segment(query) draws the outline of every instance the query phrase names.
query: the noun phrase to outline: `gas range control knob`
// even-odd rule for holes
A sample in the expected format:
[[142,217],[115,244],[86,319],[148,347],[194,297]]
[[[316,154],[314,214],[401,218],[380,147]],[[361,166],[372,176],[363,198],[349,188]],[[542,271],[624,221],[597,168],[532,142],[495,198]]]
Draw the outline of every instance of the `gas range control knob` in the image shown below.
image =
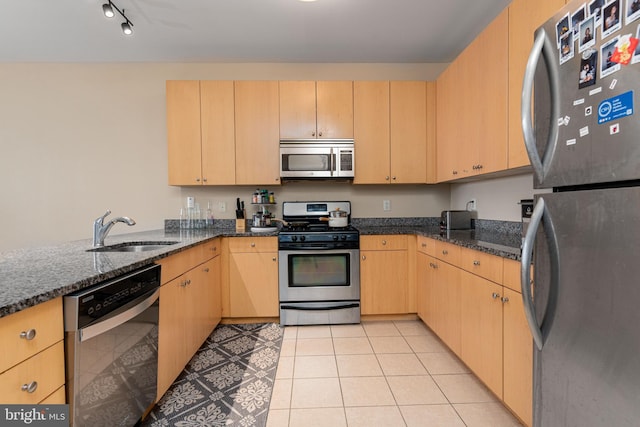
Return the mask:
[[347,236],[346,235],[342,235],[341,238],[341,240],[344,240],[342,241],[346,240]]
[[303,234],[301,237],[300,235],[300,241],[302,242],[306,240],[306,238]]
[[298,239],[298,237],[294,235],[295,236],[291,236],[291,240],[294,242],[296,242]]
[[334,235],[333,238],[334,241],[337,241],[339,237],[337,236],[339,235]]

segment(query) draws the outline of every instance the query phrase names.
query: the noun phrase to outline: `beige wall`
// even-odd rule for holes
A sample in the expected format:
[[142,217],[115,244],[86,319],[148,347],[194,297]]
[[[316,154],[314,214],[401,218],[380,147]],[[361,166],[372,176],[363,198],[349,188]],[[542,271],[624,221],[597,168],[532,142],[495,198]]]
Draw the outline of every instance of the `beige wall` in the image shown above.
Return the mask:
[[[248,201],[253,188],[217,187],[202,189],[171,187],[166,184],[165,80],[176,79],[356,79],[434,80],[446,64],[0,64],[0,227],[0,250],[51,244],[91,237],[93,220],[108,208],[116,215],[129,215],[139,223],[132,229],[118,223],[112,233],[162,228],[164,218],[176,218],[185,197],[194,194],[201,202],[222,200],[232,203],[238,195]],[[417,186],[399,187],[383,186],[319,185],[292,183],[276,189],[279,201],[320,197],[352,200],[355,216],[409,216],[436,215],[449,204],[449,186]],[[382,199],[392,200],[392,212],[383,214]],[[225,213],[217,212],[215,216],[233,218],[232,204]]]
[[[479,219],[491,219],[509,221],[521,221],[520,200],[533,198],[533,180],[531,172],[519,175],[507,177],[482,180],[463,184],[451,184],[451,209],[465,209],[468,201],[475,198],[477,205],[477,215]],[[541,190],[535,190],[536,194]]]

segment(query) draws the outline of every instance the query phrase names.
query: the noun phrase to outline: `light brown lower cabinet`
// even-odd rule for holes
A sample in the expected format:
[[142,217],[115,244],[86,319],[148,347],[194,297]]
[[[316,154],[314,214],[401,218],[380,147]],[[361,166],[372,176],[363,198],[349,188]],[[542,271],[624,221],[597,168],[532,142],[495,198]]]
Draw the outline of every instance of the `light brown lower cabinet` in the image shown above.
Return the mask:
[[[4,317],[0,318],[0,385],[0,402],[7,404],[35,404],[46,401],[53,403],[65,403],[64,389],[65,377],[64,347],[63,340],[64,334],[62,298],[60,297]],[[55,393],[62,389],[62,393]],[[29,391],[22,389],[27,387]]]
[[443,242],[418,237],[417,264],[418,315],[505,404],[526,425],[532,425],[532,363],[533,347],[522,305],[519,283],[520,263],[464,248],[459,257],[456,249]]
[[[220,257],[209,246],[219,247],[219,239],[214,239],[214,243],[206,243],[164,259],[159,262],[163,267],[160,294],[158,360],[158,391],[157,398],[160,399],[219,322],[221,314],[220,277]],[[176,262],[185,272],[165,282],[166,278],[164,271],[175,273]]]
[[360,236],[360,252],[361,314],[366,315],[399,314],[409,313],[409,293],[408,235],[376,235],[374,236]]
[[278,268],[277,237],[236,237],[228,238],[228,273],[229,277],[228,284],[228,294],[229,298],[228,315],[225,310],[225,317],[239,318],[248,317],[277,317],[279,313],[278,286]]

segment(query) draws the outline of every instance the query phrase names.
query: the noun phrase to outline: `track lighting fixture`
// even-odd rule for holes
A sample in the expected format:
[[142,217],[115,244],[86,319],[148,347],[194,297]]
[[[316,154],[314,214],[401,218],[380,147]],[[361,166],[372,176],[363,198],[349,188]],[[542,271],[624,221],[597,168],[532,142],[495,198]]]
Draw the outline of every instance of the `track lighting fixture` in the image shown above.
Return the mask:
[[125,21],[121,25],[122,30],[125,35],[131,35],[133,32],[133,23],[126,17],[124,9],[120,10],[111,0],[108,0],[108,3],[103,4],[102,7],[105,17],[110,18],[115,17],[114,9],[123,17]]

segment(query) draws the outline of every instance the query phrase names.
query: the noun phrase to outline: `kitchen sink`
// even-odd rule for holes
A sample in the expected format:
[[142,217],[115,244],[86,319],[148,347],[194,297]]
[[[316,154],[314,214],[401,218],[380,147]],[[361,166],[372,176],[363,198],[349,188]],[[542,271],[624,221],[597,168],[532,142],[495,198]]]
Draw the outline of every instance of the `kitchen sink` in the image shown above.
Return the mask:
[[177,241],[140,241],[138,242],[128,242],[116,244],[108,246],[99,247],[88,250],[88,252],[142,252],[156,250],[178,243]]

